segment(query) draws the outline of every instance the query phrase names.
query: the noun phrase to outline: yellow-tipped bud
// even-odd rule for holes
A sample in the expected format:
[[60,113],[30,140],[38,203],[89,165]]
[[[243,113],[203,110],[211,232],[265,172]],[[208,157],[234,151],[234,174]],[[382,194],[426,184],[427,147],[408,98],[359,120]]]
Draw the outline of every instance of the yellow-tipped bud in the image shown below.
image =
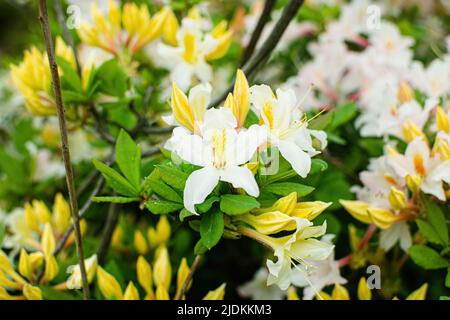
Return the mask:
[[436,110],[436,123],[438,130],[439,131],[443,131],[447,133],[450,133],[450,122],[449,118],[442,108],[441,107],[437,107]]
[[203,300],[223,300],[225,295],[225,293],[226,283],[223,283],[216,289],[208,292],[203,298]]
[[139,256],[137,262],[137,267],[136,265],[137,273],[137,277],[138,281],[141,286],[145,290],[147,294],[153,295],[152,280],[152,270],[150,265],[145,259],[143,256]]
[[176,35],[177,35],[178,27],[178,21],[175,15],[171,9],[169,7],[168,12],[168,13],[163,29],[163,35],[164,41],[173,46],[177,46],[178,45],[178,41]]
[[209,61],[219,59],[223,57],[227,52],[230,46],[232,39],[233,31],[229,30],[222,35],[215,40],[217,40],[217,44],[215,48],[204,56],[205,60]]
[[300,300],[299,295],[298,297],[297,291],[295,287],[290,286],[288,289],[287,296],[287,300]]
[[[5,288],[15,290],[19,290],[22,288],[22,284],[16,282],[7,277],[3,272],[4,271],[0,271],[0,288],[4,287]],[[0,299],[1,301],[1,297]]]
[[5,253],[1,250],[0,251],[0,270],[8,274],[14,272],[14,269],[10,261]]
[[395,215],[392,211],[384,209],[378,208],[368,208],[369,217],[370,217],[373,223],[377,226],[382,229],[386,229],[390,227],[391,225],[399,220],[399,217]]
[[50,224],[51,223],[46,223],[44,229],[41,240],[41,243],[42,251],[46,257],[47,256],[52,255],[54,250],[55,250],[55,240],[52,228]]
[[296,204],[295,208],[291,214],[291,216],[300,218],[304,218],[309,220],[313,220],[314,219],[318,216],[330,206],[331,206],[332,202],[329,202],[316,201],[312,202],[300,202]]
[[294,218],[287,215],[278,211],[276,211],[263,213],[258,215],[248,214],[241,215],[236,217],[236,220],[244,222],[251,226],[255,229],[260,233],[268,235],[269,234],[275,234],[282,231],[291,231],[296,229],[296,222]]
[[69,205],[60,192],[55,197],[54,205],[53,208],[52,225],[55,226],[56,231],[58,234],[62,234],[66,231],[69,226],[71,222],[71,217]]
[[19,263],[18,269],[20,274],[29,280],[31,280],[32,272],[30,260],[29,256],[25,250],[25,249],[22,248],[20,252]]
[[24,220],[26,225],[29,229],[39,233],[41,232],[39,225],[39,222],[36,216],[32,207],[29,203],[26,203],[24,206]]
[[162,285],[158,285],[157,289],[156,290],[156,300],[170,300],[170,296],[169,296],[167,288]]
[[147,242],[144,236],[140,230],[136,230],[134,234],[134,246],[137,252],[141,255],[145,255],[148,251],[148,247]]
[[154,264],[153,276],[154,282],[157,287],[161,286],[168,290],[169,290],[171,281],[171,266],[167,249],[165,246],[162,246],[157,249],[155,256],[156,256],[156,260]]
[[98,266],[97,271],[97,283],[100,290],[102,294],[106,299],[113,300],[119,300],[123,298],[123,293],[119,283],[117,281],[112,275],[105,271],[102,267]]
[[316,299],[319,300],[333,300],[332,296],[327,293],[323,291],[321,291],[317,294],[316,295]]
[[150,228],[149,227],[148,234],[148,238],[151,246],[153,247],[157,247],[162,244],[166,243],[170,238],[171,230],[170,224],[165,216],[161,216],[156,226],[156,229]]
[[259,164],[256,162],[248,162],[250,163],[246,163],[245,165],[252,173],[254,176],[257,172]]
[[421,286],[421,287],[410,294],[408,296],[406,299],[407,300],[425,300],[428,287],[428,283],[426,283]]
[[186,128],[193,132],[194,130],[194,121],[195,121],[193,112],[189,104],[188,100],[186,96],[178,87],[174,82],[172,86],[171,105],[172,109],[175,119],[182,125]]
[[44,256],[42,252],[37,251],[30,254],[29,255],[29,259],[32,271],[36,270],[41,266],[43,261],[44,261]]
[[436,137],[432,152],[434,154],[438,154],[443,161],[450,160],[450,148],[447,142],[444,140],[438,137]]
[[332,292],[332,300],[350,300],[349,292],[348,291],[346,288],[339,284],[335,284],[334,288]]
[[27,284],[26,283],[23,287],[23,291],[22,289],[23,294],[27,300],[42,300],[42,294],[41,290],[37,287]]
[[140,300],[138,291],[136,287],[134,285],[132,281],[130,281],[124,293],[123,300]]
[[281,198],[274,203],[272,207],[273,211],[279,211],[288,215],[292,215],[293,212],[297,205],[297,192],[293,192],[288,195],[284,197]]
[[364,223],[369,224],[371,223],[371,219],[369,217],[367,210],[369,208],[369,204],[365,202],[360,201],[340,200],[341,205],[356,219]]
[[406,123],[402,124],[403,134],[407,143],[412,142],[415,138],[420,137],[425,137],[425,136],[421,129],[417,127],[417,126],[413,121],[409,120]]
[[[186,258],[182,258],[177,274],[177,286],[176,297],[181,292],[183,285],[188,275],[190,270],[188,265],[187,262]],[[187,291],[192,283],[192,281],[187,288],[186,291],[187,293]],[[180,297],[183,299],[184,299],[184,297]]]
[[33,200],[32,203],[33,209],[36,216],[40,224],[50,223],[51,221],[51,214],[48,208],[43,201],[35,200]]
[[410,101],[414,99],[414,92],[407,82],[402,81],[400,84],[397,96],[400,103],[402,103],[402,104]]
[[[66,282],[67,289],[82,289],[82,282],[80,268],[79,264],[68,266],[67,271],[70,275]],[[84,260],[88,283],[91,283],[95,277],[98,265],[97,255],[95,254],[90,257]]]
[[391,187],[388,197],[391,207],[395,210],[400,210],[404,209],[407,205],[407,201],[405,193],[394,187]]
[[111,244],[113,248],[120,248],[122,243],[122,239],[123,233],[122,227],[119,225],[117,225],[113,232],[111,240]]
[[241,69],[238,69],[236,75],[236,79],[233,91],[233,96],[236,102],[237,108],[237,113],[235,113],[236,118],[238,121],[238,128],[243,126],[248,114],[250,106],[249,103],[249,87],[248,82],[244,73]]
[[50,255],[46,257],[45,262],[45,268],[43,280],[44,278],[45,282],[49,282],[54,279],[57,275],[59,270],[58,264],[54,256],[52,255]]
[[372,298],[372,294],[370,289],[367,284],[365,277],[361,277],[359,282],[358,285],[358,291],[357,289],[358,299],[361,300],[371,300]]
[[406,178],[406,183],[408,187],[408,188],[412,193],[416,193],[419,191],[421,183],[422,183],[422,179],[419,175],[415,174],[416,175],[407,175]]

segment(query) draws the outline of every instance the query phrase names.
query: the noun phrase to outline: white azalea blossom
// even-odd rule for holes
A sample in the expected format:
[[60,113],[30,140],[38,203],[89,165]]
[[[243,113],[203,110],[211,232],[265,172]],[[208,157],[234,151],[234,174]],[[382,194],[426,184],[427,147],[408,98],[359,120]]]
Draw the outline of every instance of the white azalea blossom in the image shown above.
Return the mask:
[[240,296],[245,297],[249,297],[254,300],[280,300],[286,297],[287,292],[274,285],[268,286],[267,283],[268,272],[267,268],[264,267],[259,269],[251,280],[245,283],[238,288],[238,292]]

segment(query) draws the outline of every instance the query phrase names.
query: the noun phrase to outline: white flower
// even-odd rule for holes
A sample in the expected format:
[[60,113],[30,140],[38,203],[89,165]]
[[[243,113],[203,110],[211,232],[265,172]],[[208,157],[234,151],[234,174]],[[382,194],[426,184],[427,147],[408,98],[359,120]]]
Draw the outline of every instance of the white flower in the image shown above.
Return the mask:
[[293,169],[302,177],[306,177],[310,170],[311,164],[311,157],[319,153],[312,145],[312,136],[319,140],[323,149],[326,145],[326,135],[323,131],[311,130],[307,128],[307,122],[302,119],[303,115],[301,111],[296,105],[296,98],[293,90],[287,90],[277,89],[275,96],[269,86],[263,85],[259,85],[250,87],[250,101],[262,121],[270,130],[269,141],[272,147],[277,147],[283,157],[291,164]]
[[[82,289],[82,282],[80,268],[79,264],[75,264],[77,265],[72,265],[67,268],[67,271],[70,275],[66,281],[66,285],[68,289]],[[96,273],[97,267],[97,255],[95,254],[90,257],[84,260],[87,276],[88,283],[91,283]]]
[[406,252],[407,252],[412,243],[412,239],[410,229],[408,223],[405,221],[394,222],[388,229],[381,230],[380,235],[380,241],[379,243],[380,247],[386,251],[389,251],[398,241],[401,248]]
[[[303,294],[303,300],[310,300],[324,288],[329,285],[340,284],[344,284],[348,281],[340,275],[340,267],[338,261],[334,259],[334,250],[325,260],[311,261],[306,261],[310,267],[309,269],[297,268],[292,271],[292,284],[298,287],[304,287]],[[331,241],[334,235],[326,235],[320,240],[331,244]]]
[[322,236],[326,231],[326,222],[320,226],[314,226],[309,220],[301,218],[296,218],[297,228],[293,234],[279,238],[275,238],[267,236],[259,237],[265,239],[268,245],[274,250],[274,255],[277,259],[276,262],[267,259],[267,266],[269,271],[269,275],[267,281],[267,285],[277,284],[281,290],[287,290],[292,280],[292,268],[300,268],[297,263],[309,268],[307,261],[325,260],[331,253],[334,247],[332,244],[312,238],[316,238]]
[[230,182],[234,188],[242,188],[250,195],[255,197],[259,196],[259,188],[252,173],[244,164],[250,160],[265,137],[264,128],[256,125],[252,126],[247,130],[236,131],[237,121],[230,109],[220,108],[206,111],[203,122],[200,127],[200,135],[190,133],[181,127],[174,130],[172,142],[173,151],[183,160],[203,168],[195,171],[188,177],[184,191],[184,207],[195,214],[195,204],[201,204],[220,181]]
[[418,177],[421,179],[420,188],[424,193],[431,194],[444,202],[446,198],[443,186],[443,182],[450,183],[450,160],[442,160],[438,154],[432,155],[429,147],[422,137],[418,137],[408,144],[404,155],[394,152],[388,156],[387,163],[389,165],[394,169],[397,174],[403,178],[409,175]]
[[239,295],[243,297],[249,297],[254,300],[281,300],[286,296],[287,292],[282,290],[276,286],[268,286],[267,283],[268,272],[266,268],[260,268],[254,275],[253,279],[239,287],[238,290]]

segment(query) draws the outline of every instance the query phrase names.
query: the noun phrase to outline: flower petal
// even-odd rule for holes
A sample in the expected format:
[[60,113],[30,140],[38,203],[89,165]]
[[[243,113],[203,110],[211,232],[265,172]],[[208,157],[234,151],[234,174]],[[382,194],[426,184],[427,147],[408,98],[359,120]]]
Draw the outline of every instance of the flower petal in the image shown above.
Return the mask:
[[201,169],[197,170],[190,174],[186,182],[184,193],[184,204],[185,208],[191,212],[196,213],[195,209],[195,205],[198,204],[203,203],[206,198],[213,190],[219,181],[219,171],[214,168],[210,167],[206,167]]

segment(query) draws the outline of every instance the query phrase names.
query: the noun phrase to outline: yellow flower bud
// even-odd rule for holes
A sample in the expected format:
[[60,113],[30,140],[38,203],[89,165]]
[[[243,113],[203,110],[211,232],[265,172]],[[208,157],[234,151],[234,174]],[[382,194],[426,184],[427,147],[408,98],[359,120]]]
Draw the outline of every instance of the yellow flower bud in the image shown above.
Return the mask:
[[21,275],[29,280],[31,280],[32,275],[32,271],[31,266],[30,259],[26,251],[22,248],[20,252],[19,263],[18,268],[19,272]]
[[438,130],[439,131],[443,131],[447,133],[450,133],[450,126],[449,122],[450,122],[449,118],[442,108],[441,107],[437,107],[436,110],[436,123]]
[[371,223],[371,219],[369,217],[367,209],[369,208],[369,204],[365,202],[361,201],[340,200],[341,205],[356,219],[364,223],[369,224]]
[[291,216],[299,218],[304,218],[309,220],[313,220],[330,206],[331,206],[332,202],[329,202],[316,201],[312,202],[300,202],[296,204],[295,208],[291,214]]
[[368,210],[369,216],[374,224],[378,227],[382,229],[386,229],[390,227],[393,223],[398,221],[399,217],[389,210],[378,208],[368,208]]
[[171,266],[167,249],[165,246],[162,246],[157,249],[155,256],[156,257],[154,265],[153,276],[154,282],[157,287],[160,286],[164,287],[167,290],[169,290],[171,281]]
[[222,35],[215,40],[217,40],[217,44],[215,48],[204,56],[205,60],[209,61],[219,59],[223,57],[227,52],[230,46],[232,39],[233,31],[229,30]]
[[44,278],[43,278],[45,282],[49,282],[53,280],[58,274],[59,269],[58,264],[55,257],[53,255],[49,255],[49,256],[45,258],[45,263]]
[[290,286],[288,289],[287,298],[287,300],[300,300],[299,295],[298,297],[297,291],[295,287]]
[[140,300],[138,291],[134,285],[132,281],[130,281],[125,291],[123,298],[123,300]]
[[62,234],[66,231],[69,226],[71,222],[71,215],[69,206],[67,202],[64,198],[60,192],[55,197],[53,209],[52,224],[55,228],[58,234]]
[[415,174],[416,175],[407,175],[406,178],[406,183],[408,187],[408,188],[412,193],[416,193],[419,191],[421,183],[422,183],[422,179],[419,175]]
[[97,269],[97,283],[100,290],[102,294],[106,299],[111,300],[119,300],[123,298],[123,294],[120,285],[114,277],[110,274],[105,271],[102,267],[98,266]]
[[287,215],[291,215],[295,208],[296,208],[297,202],[297,194],[296,192],[292,192],[287,196],[281,198],[275,202],[269,211],[279,211],[286,214]]
[[32,272],[33,272],[39,268],[44,260],[44,256],[42,252],[37,251],[30,254],[29,255],[29,259],[31,267]]
[[[3,272],[4,271],[0,271],[0,288],[2,288],[2,287],[14,290],[20,290],[22,287],[22,285],[8,278]],[[1,301],[1,297],[0,299]]]
[[397,97],[398,97],[399,102],[402,104],[410,101],[414,99],[414,92],[410,86],[409,87],[408,83],[403,81],[400,84]]
[[204,296],[202,300],[223,300],[224,298],[225,293],[226,283],[222,283],[217,289],[210,291]]
[[332,300],[350,300],[350,297],[347,289],[341,285],[336,283],[332,292]]
[[195,122],[193,111],[190,106],[187,98],[185,94],[179,89],[174,82],[172,86],[171,105],[173,113],[176,120],[183,126],[193,132],[194,130],[194,120]]
[[42,300],[42,294],[41,290],[37,287],[27,284],[25,284],[22,291],[27,300]]
[[137,278],[139,283],[146,292],[152,296],[153,296],[152,279],[152,270],[150,265],[145,259],[143,256],[139,256],[137,262],[137,267],[136,265],[137,273]]
[[236,79],[233,91],[233,96],[236,102],[237,110],[233,112],[238,122],[238,127],[242,127],[244,124],[248,114],[250,106],[249,101],[249,87],[248,82],[244,73],[241,69],[238,69],[236,73]]
[[50,223],[51,221],[51,214],[48,208],[43,201],[35,200],[33,200],[32,203],[33,209],[36,216],[40,224]]
[[136,230],[134,234],[134,246],[137,252],[141,255],[145,255],[148,251],[148,247],[147,242],[144,236],[140,230]]
[[178,41],[176,35],[177,35],[178,27],[178,21],[175,15],[172,10],[168,7],[168,13],[163,29],[163,35],[164,41],[173,46],[177,46],[178,45]]
[[158,285],[158,286],[156,290],[156,300],[170,300],[170,299],[167,288],[166,288],[162,285]]
[[400,210],[404,209],[407,205],[407,201],[405,193],[401,191],[394,187],[391,187],[388,197],[391,207],[395,210]]
[[[177,274],[177,284],[176,297],[181,292],[184,282],[185,282],[190,270],[188,265],[187,262],[186,258],[182,258]],[[186,293],[192,283],[192,280],[186,290]],[[184,298],[183,296],[182,299]]]
[[123,232],[122,227],[119,225],[117,225],[114,230],[112,235],[111,242],[111,246],[114,248],[119,248],[121,247]]
[[44,227],[44,230],[42,235],[41,242],[42,251],[46,257],[47,256],[52,255],[54,250],[55,250],[55,240],[52,228],[50,224],[51,223],[46,223]]
[[372,298],[372,294],[370,289],[367,284],[365,277],[361,277],[359,282],[358,285],[358,291],[357,289],[358,299],[361,300],[371,300]]
[[317,294],[316,295],[316,299],[319,300],[333,300],[333,298],[327,293],[323,291],[321,291]]
[[10,261],[5,253],[1,250],[0,251],[0,270],[8,274],[15,271]]
[[413,121],[409,120],[406,123],[402,124],[403,135],[408,143],[414,140],[415,138],[420,137],[425,137],[425,136],[421,129],[417,127],[417,126]]
[[287,215],[278,211],[268,212],[257,215],[249,214],[240,215],[235,218],[237,221],[241,221],[251,226],[255,229],[260,233],[268,235],[269,234],[274,234],[283,231],[291,231],[296,229],[296,222],[294,218]]
[[446,160],[450,160],[450,148],[447,142],[444,140],[438,137],[436,137],[432,152],[433,156],[434,154],[438,154],[439,155],[441,160],[446,161]]
[[421,287],[410,294],[408,296],[406,299],[407,300],[425,300],[428,287],[428,283],[426,283],[421,286]]
[[24,220],[26,225],[29,229],[34,231],[40,233],[41,231],[39,227],[39,222],[36,216],[32,207],[29,203],[26,203],[24,206]]

